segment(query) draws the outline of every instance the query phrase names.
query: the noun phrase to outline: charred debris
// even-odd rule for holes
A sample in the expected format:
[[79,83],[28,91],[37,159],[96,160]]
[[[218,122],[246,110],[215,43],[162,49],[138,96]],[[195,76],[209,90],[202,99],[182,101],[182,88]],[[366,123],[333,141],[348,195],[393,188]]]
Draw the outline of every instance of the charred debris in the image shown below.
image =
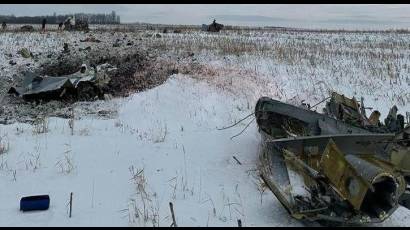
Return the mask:
[[405,124],[403,115],[397,113],[397,107],[393,106],[383,124],[380,120],[380,113],[374,110],[369,117],[366,116],[364,100],[359,103],[355,98],[349,98],[334,92],[327,99],[323,114],[313,111],[309,105],[295,106],[265,97],[259,99],[255,108],[255,116],[262,139],[262,146],[260,154],[260,171],[262,179],[292,217],[303,220],[318,221],[327,225],[362,224],[384,222],[400,205],[410,208],[410,133],[409,121]]
[[19,87],[15,86],[11,87],[8,93],[22,98],[28,101],[40,101],[60,100],[67,101],[74,100],[87,101],[99,99],[104,99],[104,95],[103,88],[106,87],[110,79],[111,73],[117,69],[108,63],[97,66],[93,66],[90,68],[85,64],[82,65],[80,70],[73,74],[55,77],[51,76],[39,76],[31,72],[27,72],[22,86]]
[[175,68],[175,64],[153,47],[141,45],[137,37],[132,37],[119,33],[114,46],[112,41],[93,32],[85,33],[80,39],[62,44],[61,50],[45,53],[32,53],[27,49],[30,58],[35,64],[21,68],[20,72],[12,76],[12,81],[5,82],[2,89],[4,94],[0,109],[0,123],[9,124],[17,121],[22,122],[30,122],[37,116],[55,116],[65,118],[69,116],[67,109],[78,104],[85,104],[90,101],[105,100],[115,97],[126,97],[133,93],[146,90],[161,84],[171,75],[178,72]]

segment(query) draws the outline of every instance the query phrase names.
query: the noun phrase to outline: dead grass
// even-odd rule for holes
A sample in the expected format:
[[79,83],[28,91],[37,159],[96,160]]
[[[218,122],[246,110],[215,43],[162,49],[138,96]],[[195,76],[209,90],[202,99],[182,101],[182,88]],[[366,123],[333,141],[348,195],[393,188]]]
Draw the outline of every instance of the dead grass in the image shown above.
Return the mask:
[[2,135],[4,136],[0,136],[0,155],[4,154],[8,152],[10,148],[10,146],[7,135]]
[[60,173],[66,174],[70,174],[75,168],[74,161],[71,148],[65,151],[63,157],[55,163],[55,166],[59,169]]
[[48,124],[48,118],[45,116],[40,115],[40,116],[37,117],[34,122],[33,133],[36,134],[40,134],[47,133],[49,131]]
[[[130,166],[129,169],[131,175],[131,179],[136,187],[136,196],[130,199],[128,210],[129,215],[129,223],[134,224],[138,222],[144,226],[148,226],[159,227],[160,222],[159,215],[159,204],[157,198],[157,193],[148,191],[148,186],[147,179],[144,174],[144,168],[140,169],[135,169],[134,166]],[[155,199],[156,203],[152,200]]]

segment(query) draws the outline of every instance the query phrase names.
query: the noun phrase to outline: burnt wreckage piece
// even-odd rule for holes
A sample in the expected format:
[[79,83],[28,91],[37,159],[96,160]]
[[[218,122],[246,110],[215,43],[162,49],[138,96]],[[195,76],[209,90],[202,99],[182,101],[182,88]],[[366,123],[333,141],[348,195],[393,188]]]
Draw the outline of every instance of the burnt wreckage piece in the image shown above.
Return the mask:
[[353,99],[346,98],[342,95],[334,93],[326,106],[325,115],[308,109],[291,105],[265,97],[260,98],[255,107],[255,114],[262,140],[262,146],[260,154],[260,168],[261,176],[266,184],[293,218],[315,221],[325,221],[335,223],[354,224],[375,223],[384,221],[395,211],[400,204],[408,208],[410,193],[408,186],[410,179],[410,126],[405,127],[396,114],[397,110],[389,113],[390,121],[394,126],[383,125],[379,122],[372,122],[365,116],[363,101],[360,105]]
[[84,64],[81,68],[81,70],[73,74],[56,77],[50,76],[39,76],[31,72],[27,72],[22,87],[15,86],[11,87],[8,93],[21,97],[25,100],[30,101],[70,100],[78,100],[85,101],[83,100],[105,99],[101,89],[110,81],[109,73],[117,68],[107,64],[96,66],[93,70],[87,70],[87,68]]

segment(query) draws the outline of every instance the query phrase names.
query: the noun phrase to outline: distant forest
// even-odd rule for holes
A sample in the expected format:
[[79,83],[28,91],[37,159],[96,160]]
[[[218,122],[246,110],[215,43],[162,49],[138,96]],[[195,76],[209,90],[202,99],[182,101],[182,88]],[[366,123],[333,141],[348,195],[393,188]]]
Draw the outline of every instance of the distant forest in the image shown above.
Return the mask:
[[46,16],[21,16],[17,17],[13,15],[0,15],[0,23],[2,22],[20,24],[41,24],[43,19],[45,18],[48,24],[58,24],[65,21],[69,17],[75,17],[75,19],[79,19],[87,21],[90,24],[120,24],[120,16],[116,15],[115,11],[111,11],[113,12],[109,14],[89,14],[81,13],[61,15],[55,15],[57,14]]

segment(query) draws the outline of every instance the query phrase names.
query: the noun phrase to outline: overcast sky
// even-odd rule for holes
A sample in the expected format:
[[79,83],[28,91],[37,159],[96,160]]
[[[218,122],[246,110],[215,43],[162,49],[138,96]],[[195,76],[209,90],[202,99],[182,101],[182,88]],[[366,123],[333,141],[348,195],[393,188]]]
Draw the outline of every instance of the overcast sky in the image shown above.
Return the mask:
[[304,28],[328,28],[365,29],[406,28],[410,28],[410,4],[279,4],[275,5],[257,4],[193,4],[189,5],[183,4],[133,4],[46,4],[42,5],[38,4],[2,4],[0,7],[0,14],[13,14],[17,16],[52,15],[55,11],[57,14],[76,13],[80,12],[87,13],[109,13],[114,9],[121,17],[121,22],[140,22],[174,24],[197,24],[210,23],[214,17],[220,23],[232,25],[275,26],[284,26]]

